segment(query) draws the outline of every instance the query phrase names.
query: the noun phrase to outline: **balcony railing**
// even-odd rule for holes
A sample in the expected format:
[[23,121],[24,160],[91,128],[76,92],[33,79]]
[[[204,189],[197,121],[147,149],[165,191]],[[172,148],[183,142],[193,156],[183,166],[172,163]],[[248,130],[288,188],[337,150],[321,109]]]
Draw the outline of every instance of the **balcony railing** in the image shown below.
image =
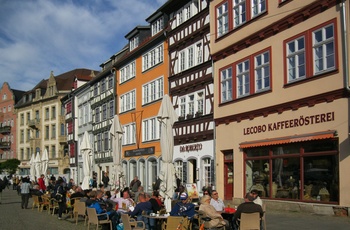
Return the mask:
[[0,127],[0,134],[4,134],[11,133],[11,126],[4,126]]
[[8,142],[0,141],[0,149],[10,149],[11,145],[11,142]]
[[60,136],[58,137],[59,143],[67,143],[67,137],[65,136]]
[[40,122],[40,118],[37,118],[29,120],[28,125],[29,127],[37,129],[38,127],[39,129]]

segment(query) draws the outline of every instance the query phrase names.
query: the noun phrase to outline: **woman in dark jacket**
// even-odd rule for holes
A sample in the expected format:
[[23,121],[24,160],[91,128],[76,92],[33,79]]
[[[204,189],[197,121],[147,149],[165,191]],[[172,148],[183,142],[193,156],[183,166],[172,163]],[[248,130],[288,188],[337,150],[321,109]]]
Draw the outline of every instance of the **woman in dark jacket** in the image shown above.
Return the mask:
[[62,218],[62,213],[65,211],[66,207],[66,188],[64,186],[64,182],[62,178],[59,178],[56,183],[54,191],[55,196],[57,197],[57,194],[61,194],[62,196],[62,198],[58,200],[59,209],[58,210],[58,219],[61,220]]

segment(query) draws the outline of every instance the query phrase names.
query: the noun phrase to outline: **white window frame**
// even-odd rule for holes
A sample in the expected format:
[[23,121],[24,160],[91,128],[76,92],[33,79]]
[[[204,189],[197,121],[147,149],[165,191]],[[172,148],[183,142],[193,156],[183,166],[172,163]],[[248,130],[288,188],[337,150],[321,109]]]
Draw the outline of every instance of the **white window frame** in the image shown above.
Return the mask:
[[163,76],[160,77],[154,80],[143,85],[142,90],[142,94],[143,96],[142,101],[142,105],[144,105],[158,100],[162,98],[164,93],[164,83]]
[[153,22],[151,27],[152,29],[152,36],[156,35],[158,33],[163,30],[164,26],[164,17],[161,17],[158,19],[154,22]]
[[251,0],[251,13],[252,17],[250,18],[253,18],[265,12],[266,12],[266,0]]
[[255,83],[255,92],[263,91],[266,90],[270,89],[270,62],[270,54],[269,50],[259,54],[254,57],[254,69],[255,77],[254,75]]
[[142,125],[142,141],[144,142],[158,140],[160,139],[160,135],[161,129],[160,123],[156,117],[151,117],[153,118],[144,119]]
[[128,145],[135,144],[136,142],[136,127],[135,123],[131,123],[123,126],[124,134],[122,138],[122,141],[123,145]]
[[232,82],[233,72],[232,67],[230,67],[220,71],[221,97],[221,103],[228,102],[226,101],[231,101],[233,98],[233,85],[232,87],[233,80]]
[[248,59],[241,62],[236,65],[236,76],[237,94],[237,98],[249,95],[250,93],[250,60]]
[[163,48],[163,44],[161,44],[150,50],[142,56],[142,71],[145,71],[163,62],[163,53],[164,49]]
[[131,62],[124,66],[120,69],[120,84],[131,79],[135,77],[136,69],[135,60]]
[[136,105],[136,90],[134,89],[120,96],[120,110],[121,114],[123,112],[129,111],[133,109],[135,109]]
[[287,70],[287,74],[288,78],[287,79],[288,83],[298,80],[305,79],[306,77],[306,42],[305,44],[306,39],[305,36],[301,36],[287,43],[286,44],[286,50],[287,58],[286,56]]
[[[313,52],[313,65],[314,75],[330,71],[335,69],[336,64],[335,53],[335,41],[334,37],[335,35],[335,31],[334,22],[316,30],[312,32]],[[319,38],[315,35],[319,34],[320,36]],[[328,33],[326,32],[331,32],[330,37]],[[330,59],[331,63],[327,63]],[[330,27],[331,31],[327,29],[329,29]],[[333,64],[331,65],[329,67],[329,64]]]
[[248,0],[232,0],[233,2],[233,23],[234,27],[235,27],[239,26],[243,24],[248,20],[247,17],[247,6],[246,1]]
[[138,47],[139,43],[139,37],[137,36],[130,39],[130,51],[131,51]]
[[226,2],[217,7],[217,36],[219,37],[227,33],[229,29],[228,18],[228,2]]

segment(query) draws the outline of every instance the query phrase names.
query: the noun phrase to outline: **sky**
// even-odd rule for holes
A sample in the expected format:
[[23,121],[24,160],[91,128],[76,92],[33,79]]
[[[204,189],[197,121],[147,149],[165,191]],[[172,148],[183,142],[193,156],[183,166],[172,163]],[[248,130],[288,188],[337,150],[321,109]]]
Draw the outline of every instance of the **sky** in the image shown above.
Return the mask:
[[100,70],[100,65],[127,44],[126,34],[139,25],[148,25],[145,19],[157,10],[167,0],[0,0],[0,87],[7,81],[12,89],[29,91],[43,79],[48,79],[52,70],[56,76],[74,69],[81,68]]

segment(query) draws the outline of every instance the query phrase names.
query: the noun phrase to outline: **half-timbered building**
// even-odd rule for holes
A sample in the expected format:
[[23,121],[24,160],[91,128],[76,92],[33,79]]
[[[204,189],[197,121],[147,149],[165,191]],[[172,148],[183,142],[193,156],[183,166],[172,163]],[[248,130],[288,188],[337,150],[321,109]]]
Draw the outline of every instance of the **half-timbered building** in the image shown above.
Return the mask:
[[177,176],[181,179],[183,184],[193,184],[197,186],[197,190],[205,186],[210,186],[214,185],[214,134],[213,111],[213,99],[214,93],[213,89],[212,66],[210,54],[209,1],[205,0],[185,0],[181,1],[167,1],[159,10],[170,16],[167,31],[167,38],[169,46],[168,50],[169,56],[169,92],[171,96],[175,110],[179,117],[179,121],[174,126],[175,135],[174,138],[174,160]]

